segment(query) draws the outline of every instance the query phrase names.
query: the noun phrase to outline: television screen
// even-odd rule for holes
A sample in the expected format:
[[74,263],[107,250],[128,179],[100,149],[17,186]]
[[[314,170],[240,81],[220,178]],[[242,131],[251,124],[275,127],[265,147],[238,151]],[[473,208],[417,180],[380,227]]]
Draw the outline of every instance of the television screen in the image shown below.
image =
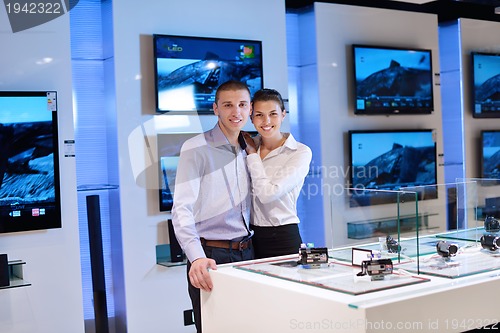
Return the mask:
[[433,112],[432,60],[431,55],[431,50],[405,49],[357,45],[353,45],[353,55],[355,82],[355,114],[371,115],[406,114],[428,114]]
[[481,132],[481,178],[494,179],[500,179],[500,130],[485,130]]
[[436,144],[433,130],[375,130],[371,131],[349,131],[350,149],[350,187],[355,189],[351,194],[351,207],[390,203],[389,198],[396,198],[395,194],[385,194],[375,190],[401,190],[406,189],[417,192],[426,191],[418,195],[420,199],[432,199],[437,197],[437,190],[432,186],[416,189],[417,187],[437,184],[436,163]]
[[55,228],[61,228],[59,184],[58,144],[57,125],[57,92],[0,92],[0,231],[2,233]]
[[228,80],[236,80],[244,82],[248,85],[252,94],[263,87],[262,48],[261,41],[163,35],[154,34],[154,43],[156,102],[157,112],[178,111],[196,111],[200,113],[212,113],[215,99],[215,92],[218,86]]
[[478,118],[493,118],[500,117],[500,54],[493,54],[473,52],[471,55],[472,59],[473,77],[473,92],[474,108],[473,117]]
[[174,188],[176,173],[181,148],[183,143],[188,139],[200,133],[169,133],[167,134],[157,134],[157,140],[158,154],[160,166],[159,168],[160,172],[160,182],[159,207],[160,211],[169,211],[172,209]]

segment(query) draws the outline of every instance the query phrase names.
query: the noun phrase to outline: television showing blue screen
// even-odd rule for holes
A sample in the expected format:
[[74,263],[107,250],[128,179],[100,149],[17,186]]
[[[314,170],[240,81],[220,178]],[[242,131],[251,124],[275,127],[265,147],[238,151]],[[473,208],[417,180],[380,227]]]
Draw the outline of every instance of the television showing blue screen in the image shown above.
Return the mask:
[[0,233],[57,228],[61,227],[58,151],[57,134],[57,92],[0,92]]
[[353,55],[355,82],[355,114],[364,115],[418,114],[428,114],[434,111],[432,77],[432,63],[431,50],[393,48],[361,45],[353,45]]
[[156,108],[158,112],[178,111],[183,112],[213,113],[213,104],[217,87],[228,80],[235,80],[245,82],[249,87],[252,94],[263,87],[262,46],[261,41],[164,35],[153,34],[155,67]]
[[162,133],[157,135],[157,142],[159,162],[160,163],[159,168],[160,173],[159,177],[160,181],[159,202],[159,211],[171,211],[173,204],[173,199],[175,180],[181,147],[186,140],[200,133]]
[[472,59],[473,77],[473,92],[474,108],[473,117],[478,118],[495,118],[500,117],[500,54],[494,54],[474,52],[471,55]]
[[482,130],[481,133],[481,178],[494,179],[500,179],[500,130]]
[[387,191],[409,189],[418,193],[417,187],[426,186],[420,189],[426,192],[421,197],[426,199],[437,198],[437,190],[432,185],[437,184],[436,161],[436,145],[434,130],[387,130],[349,131],[350,162],[349,167],[350,187],[357,190],[351,192],[351,207],[390,203],[389,199],[397,196],[381,192],[364,190],[383,190]]

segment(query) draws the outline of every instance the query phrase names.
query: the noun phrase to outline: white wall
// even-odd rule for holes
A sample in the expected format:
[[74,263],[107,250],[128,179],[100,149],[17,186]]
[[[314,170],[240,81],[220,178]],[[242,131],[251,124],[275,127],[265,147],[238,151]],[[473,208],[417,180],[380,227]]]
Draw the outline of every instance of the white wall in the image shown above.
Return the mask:
[[[20,259],[27,263],[23,267],[25,280],[33,284],[27,287],[0,290],[0,333],[40,333],[69,332],[76,333],[84,331],[81,286],[75,166],[75,159],[71,157],[63,157],[63,140],[74,139],[73,128],[69,15],[64,15],[40,26],[16,33],[11,32],[6,11],[0,11],[0,42],[2,49],[0,56],[1,71],[0,90],[56,90],[58,94],[58,108],[61,192],[62,208],[62,228],[40,231],[0,234],[0,253],[7,253],[10,260]],[[52,62],[44,64],[36,64],[44,58],[53,58]]]
[[470,53],[473,51],[496,53],[500,53],[500,33],[493,32],[500,32],[500,22],[483,21],[468,19],[460,19],[459,24],[461,52],[462,85],[463,93],[464,117],[465,157],[466,165],[465,169],[467,178],[480,177],[480,166],[479,162],[480,154],[479,143],[481,130],[496,130],[500,129],[500,118],[480,119],[476,119],[472,117],[472,95],[471,93],[473,84]]
[[[202,0],[170,1],[152,0],[145,2],[122,0],[113,2],[113,25],[116,101],[121,209],[127,326],[129,332],[192,332],[194,327],[183,327],[182,310],[191,309],[185,278],[185,267],[167,268],[155,264],[155,248],[156,244],[169,243],[165,223],[169,215],[158,211],[158,191],[137,183],[131,161],[144,169],[150,164],[148,152],[144,151],[144,136],[140,127],[143,123],[148,132],[147,138],[152,145],[151,152],[155,156],[154,95],[153,54],[152,33],[165,34],[262,40],[263,46],[264,80],[265,86],[277,89],[288,98],[287,85],[285,11],[284,0],[264,0],[246,1],[222,0],[210,1]],[[212,127],[216,121],[216,116],[187,117],[183,118],[162,115],[174,130],[198,131]],[[146,175],[147,184],[156,187],[156,168]],[[139,133],[130,143],[129,135]]]
[[[433,59],[432,63],[434,73],[439,73],[438,24],[436,15],[383,9],[333,4],[315,3],[313,10],[300,15],[301,31],[307,31],[301,40],[302,87],[302,102],[299,108],[305,120],[301,136],[305,143],[312,139],[313,156],[321,156],[321,166],[330,171],[322,175],[323,210],[326,242],[328,246],[347,244],[347,222],[359,220],[397,216],[396,205],[380,205],[354,209],[350,208],[342,189],[347,182],[344,173],[348,171],[348,144],[347,131],[363,129],[437,129],[437,153],[441,154],[443,149],[441,127],[441,102],[439,86],[434,83],[434,102],[435,110],[432,115],[376,116],[355,116],[352,95],[353,84],[352,65],[350,46],[354,44],[370,44],[383,46],[410,47],[432,50]],[[437,167],[438,182],[444,181],[442,166]],[[441,216],[435,223],[442,228],[446,220],[445,216]],[[317,93],[310,93],[309,87],[318,85]],[[320,148],[316,143],[319,132]],[[444,203],[437,203],[440,208],[444,208]]]

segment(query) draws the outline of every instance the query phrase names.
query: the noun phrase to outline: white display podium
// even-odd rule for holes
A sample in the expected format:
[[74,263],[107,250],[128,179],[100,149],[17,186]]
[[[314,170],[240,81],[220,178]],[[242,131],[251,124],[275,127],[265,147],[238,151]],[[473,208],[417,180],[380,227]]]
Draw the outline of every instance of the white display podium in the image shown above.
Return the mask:
[[[321,332],[444,332],[462,332],[494,323],[500,321],[500,312],[497,295],[500,288],[500,270],[487,272],[453,279],[423,275],[418,275],[431,280],[427,282],[357,295],[353,295],[236,268],[231,264],[225,264],[210,272],[214,286],[212,292],[201,292],[202,310],[202,323],[204,333],[223,333],[227,332],[252,333]],[[296,260],[297,256],[276,257],[276,259]],[[352,267],[353,278],[359,271],[359,267]]]

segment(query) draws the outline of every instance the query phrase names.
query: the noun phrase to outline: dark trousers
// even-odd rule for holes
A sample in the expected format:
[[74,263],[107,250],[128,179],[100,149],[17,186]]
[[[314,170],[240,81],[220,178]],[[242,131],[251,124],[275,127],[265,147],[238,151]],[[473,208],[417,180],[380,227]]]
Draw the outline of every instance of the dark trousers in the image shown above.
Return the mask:
[[[237,262],[247,260],[252,260],[254,257],[253,250],[252,246],[242,251],[229,249],[217,248],[212,247],[204,246],[204,250],[207,258],[210,258],[215,260],[217,264],[222,264],[226,263]],[[193,308],[195,324],[198,333],[202,333],[201,320],[201,308],[200,289],[195,287],[190,283],[189,274],[187,278],[188,282],[188,290],[191,300]],[[188,274],[192,264],[188,261],[187,266],[187,272]]]
[[299,231],[298,224],[287,224],[287,225],[271,227],[261,227],[252,225],[251,229],[255,232],[252,238],[253,242],[255,257],[257,259],[298,253],[302,240]]

